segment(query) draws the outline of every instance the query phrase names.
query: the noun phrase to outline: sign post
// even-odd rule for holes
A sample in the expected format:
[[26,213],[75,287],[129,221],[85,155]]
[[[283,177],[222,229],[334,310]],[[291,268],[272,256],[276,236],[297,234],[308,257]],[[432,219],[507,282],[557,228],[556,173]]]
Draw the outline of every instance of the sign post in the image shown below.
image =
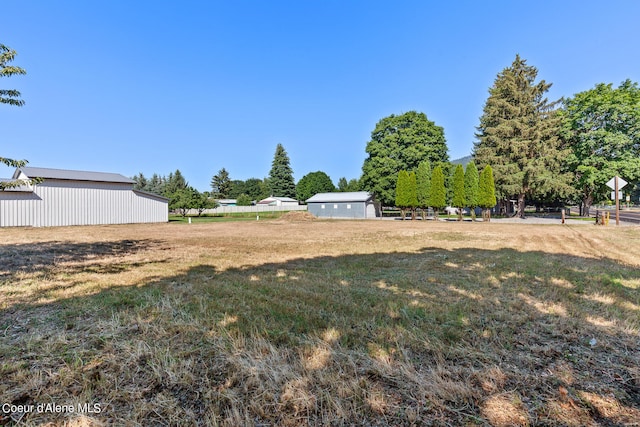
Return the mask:
[[627,183],[625,180],[617,176],[614,177],[605,184],[614,190],[615,195],[616,215],[616,226],[620,225],[619,224],[619,211],[620,197],[619,190],[624,187]]

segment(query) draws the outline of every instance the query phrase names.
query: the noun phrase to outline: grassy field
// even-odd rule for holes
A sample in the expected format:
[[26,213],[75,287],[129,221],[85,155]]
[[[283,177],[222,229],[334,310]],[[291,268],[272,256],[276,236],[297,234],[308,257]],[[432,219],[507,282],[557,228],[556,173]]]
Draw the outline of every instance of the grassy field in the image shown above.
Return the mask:
[[0,406],[0,425],[113,425],[144,426],[241,425],[260,426],[345,425],[638,426],[640,415],[640,227],[613,227],[393,221],[293,221],[280,219],[263,221],[0,230]]

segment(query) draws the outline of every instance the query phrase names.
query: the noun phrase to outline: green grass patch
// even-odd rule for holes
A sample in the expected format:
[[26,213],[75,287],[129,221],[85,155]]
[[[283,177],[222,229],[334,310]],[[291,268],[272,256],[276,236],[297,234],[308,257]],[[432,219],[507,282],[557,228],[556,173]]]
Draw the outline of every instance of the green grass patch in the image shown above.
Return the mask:
[[191,216],[169,215],[169,222],[174,223],[188,223],[190,218],[192,223],[226,222],[237,221],[251,221],[271,219],[277,219],[287,212],[283,211],[276,212],[243,213],[229,213],[213,215]]

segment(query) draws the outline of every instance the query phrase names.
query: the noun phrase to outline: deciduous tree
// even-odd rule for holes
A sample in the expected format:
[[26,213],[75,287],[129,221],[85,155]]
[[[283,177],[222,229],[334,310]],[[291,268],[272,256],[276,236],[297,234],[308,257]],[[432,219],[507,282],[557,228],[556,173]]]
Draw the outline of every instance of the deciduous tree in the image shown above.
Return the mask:
[[[17,54],[15,50],[13,50],[2,44],[0,44],[0,77],[9,77],[15,75],[22,75],[26,74],[26,71],[20,67],[8,65],[8,63],[12,62]],[[9,89],[0,89],[0,103],[18,106],[24,105],[24,100],[20,99],[21,95],[20,91]],[[19,167],[18,165],[13,167]]]
[[169,209],[171,210],[178,211],[184,218],[190,209],[198,209],[198,216],[205,209],[208,202],[202,196],[194,187],[184,187],[173,192],[169,198]]
[[303,202],[318,193],[331,192],[335,191],[335,187],[330,177],[325,172],[319,171],[307,173],[296,185],[296,196],[298,200]]
[[640,89],[637,84],[627,80],[614,89],[611,84],[602,83],[587,91],[581,92],[566,100],[562,111],[563,123],[563,137],[570,146],[571,154],[568,158],[568,163],[575,176],[574,183],[580,195],[583,215],[588,215],[591,205],[596,201],[606,198],[610,190],[605,184],[608,180],[617,175],[630,182],[640,179]]
[[417,169],[420,162],[427,160],[434,164],[438,162],[448,161],[447,148],[443,128],[430,121],[424,113],[411,111],[398,116],[392,115],[379,121],[371,134],[371,140],[367,143],[366,152],[368,156],[363,163],[363,173],[361,179],[361,188],[376,194],[377,199],[384,205],[390,206],[395,203],[394,190],[399,170],[404,170],[408,171]]
[[237,198],[237,206],[250,206],[252,202],[252,200],[250,196],[246,194],[242,193],[244,194],[240,194]]
[[[9,62],[13,61],[16,55],[15,51],[0,43],[0,77],[9,77],[15,75],[23,75],[27,72],[20,67],[8,65]],[[20,99],[21,94],[18,90],[0,89],[0,103],[18,106],[24,105],[24,100]],[[7,188],[11,188],[27,184],[33,183],[33,180],[13,180],[0,182],[0,191]],[[10,167],[17,168],[24,167],[28,162],[25,160],[16,160],[8,158],[0,157],[0,163]]]

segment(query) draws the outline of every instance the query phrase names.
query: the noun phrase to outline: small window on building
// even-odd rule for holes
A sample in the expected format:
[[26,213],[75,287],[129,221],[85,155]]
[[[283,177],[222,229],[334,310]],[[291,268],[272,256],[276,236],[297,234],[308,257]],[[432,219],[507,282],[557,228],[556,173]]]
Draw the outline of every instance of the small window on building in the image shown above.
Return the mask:
[[323,204],[321,204],[321,209],[325,209],[325,205]]
[[346,207],[347,209],[351,209],[351,204],[347,204]]
[[334,209],[338,209],[338,205],[336,204],[334,204],[333,207]]

